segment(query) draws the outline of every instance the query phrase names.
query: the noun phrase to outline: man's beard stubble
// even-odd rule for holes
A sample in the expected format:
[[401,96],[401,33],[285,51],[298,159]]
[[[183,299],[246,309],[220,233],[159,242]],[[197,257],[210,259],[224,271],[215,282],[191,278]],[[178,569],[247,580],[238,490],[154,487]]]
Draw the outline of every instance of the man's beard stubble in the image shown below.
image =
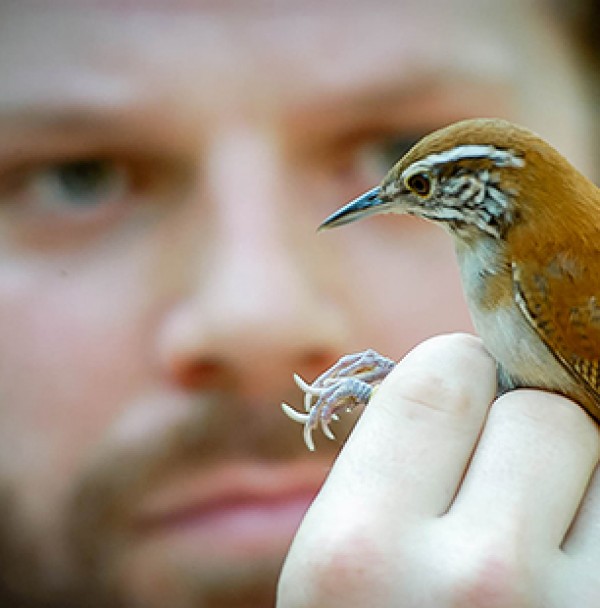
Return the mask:
[[[298,426],[285,419],[276,404],[248,404],[224,392],[204,395],[189,406],[189,416],[150,441],[124,446],[108,442],[93,449],[94,456],[73,483],[64,521],[68,551],[74,569],[68,580],[58,586],[50,582],[49,574],[53,564],[43,563],[35,538],[30,538],[19,513],[18,487],[0,488],[0,605],[4,608],[128,608],[140,606],[123,583],[123,557],[136,540],[133,522],[134,508],[147,493],[182,470],[193,469],[201,470],[232,461],[283,463],[307,456]],[[225,566],[188,568],[180,573],[182,597],[180,605],[237,607],[269,606],[274,604],[276,581],[284,556],[264,564],[254,559],[235,571]],[[339,444],[318,450],[326,469]],[[173,596],[172,608],[179,607]]]

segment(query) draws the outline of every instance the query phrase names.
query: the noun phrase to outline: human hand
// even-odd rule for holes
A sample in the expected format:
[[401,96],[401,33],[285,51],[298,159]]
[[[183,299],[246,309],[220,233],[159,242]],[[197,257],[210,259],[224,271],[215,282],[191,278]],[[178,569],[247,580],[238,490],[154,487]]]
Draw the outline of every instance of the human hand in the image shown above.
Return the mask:
[[478,339],[461,334],[430,339],[411,352],[382,383],[341,453],[323,489],[311,507],[293,543],[279,581],[278,608],[341,607],[443,608],[447,607],[494,608],[593,608],[600,607],[600,477],[595,472],[600,454],[599,429],[581,408],[564,398],[541,391],[521,390],[506,394],[493,403],[496,385],[494,363]]

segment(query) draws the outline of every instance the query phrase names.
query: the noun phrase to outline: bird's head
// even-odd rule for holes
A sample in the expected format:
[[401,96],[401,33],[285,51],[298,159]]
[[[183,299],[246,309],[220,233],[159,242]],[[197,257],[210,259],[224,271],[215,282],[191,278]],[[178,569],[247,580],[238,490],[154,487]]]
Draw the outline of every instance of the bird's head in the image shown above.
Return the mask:
[[524,186],[535,187],[530,165],[561,163],[561,157],[540,138],[528,130],[499,119],[473,119],[459,122],[431,134],[419,141],[389,172],[380,184],[334,213],[321,224],[321,228],[339,226],[373,214],[386,213],[411,214],[442,224],[458,237],[466,238],[483,234],[500,239],[520,217],[522,210],[516,203]]

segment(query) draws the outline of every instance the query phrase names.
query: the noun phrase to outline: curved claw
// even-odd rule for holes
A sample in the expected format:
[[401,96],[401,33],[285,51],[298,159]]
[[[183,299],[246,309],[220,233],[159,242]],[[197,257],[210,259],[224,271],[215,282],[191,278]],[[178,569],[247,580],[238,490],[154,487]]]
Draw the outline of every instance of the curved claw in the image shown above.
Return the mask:
[[308,383],[302,378],[298,374],[294,374],[294,380],[296,384],[302,391],[306,393],[317,397],[321,395],[325,389],[316,387]]
[[331,440],[335,440],[336,439],[334,434],[331,430],[329,426],[329,421],[324,418],[320,418],[320,421],[321,429],[323,433],[327,438]]
[[303,435],[305,443],[310,452],[315,451],[315,446],[312,437],[312,432],[314,428],[307,424],[304,427]]
[[309,384],[302,378],[298,374],[294,374],[293,377],[296,384],[304,393],[304,407],[306,412],[310,412],[313,407],[313,397],[320,397],[324,389],[322,388],[318,388],[314,386]]
[[[314,409],[309,413],[305,413],[299,412],[286,403],[282,403],[281,407],[284,413],[291,419],[303,425],[304,427],[303,433],[305,444],[310,451],[315,451],[315,446],[312,437],[312,433],[317,424],[318,417],[317,416]],[[329,435],[323,431],[328,436],[334,436],[329,429]]]
[[281,405],[282,410],[288,417],[297,422],[302,424],[306,424],[310,417],[310,415],[305,413],[299,412],[293,408],[288,404],[284,402]]

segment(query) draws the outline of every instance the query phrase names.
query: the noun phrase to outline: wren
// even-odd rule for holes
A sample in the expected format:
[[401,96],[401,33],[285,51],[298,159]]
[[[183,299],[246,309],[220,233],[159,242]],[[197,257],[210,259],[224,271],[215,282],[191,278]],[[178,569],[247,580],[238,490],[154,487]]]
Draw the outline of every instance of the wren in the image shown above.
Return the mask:
[[[578,402],[595,419],[600,422],[600,190],[539,136],[524,128],[499,119],[473,119],[456,123],[424,137],[392,168],[379,185],[336,211],[319,228],[333,228],[379,213],[411,214],[441,225],[453,238],[464,290],[475,329],[497,363],[499,393],[520,387],[533,387],[558,392]],[[305,425],[304,437],[309,449],[314,449],[312,431],[320,425],[327,437],[334,437],[328,425],[343,410],[367,403],[373,391],[394,366],[394,362],[372,351],[345,356],[310,385],[296,375],[296,382],[305,393],[305,413],[298,412],[286,404],[281,405],[288,416]]]

